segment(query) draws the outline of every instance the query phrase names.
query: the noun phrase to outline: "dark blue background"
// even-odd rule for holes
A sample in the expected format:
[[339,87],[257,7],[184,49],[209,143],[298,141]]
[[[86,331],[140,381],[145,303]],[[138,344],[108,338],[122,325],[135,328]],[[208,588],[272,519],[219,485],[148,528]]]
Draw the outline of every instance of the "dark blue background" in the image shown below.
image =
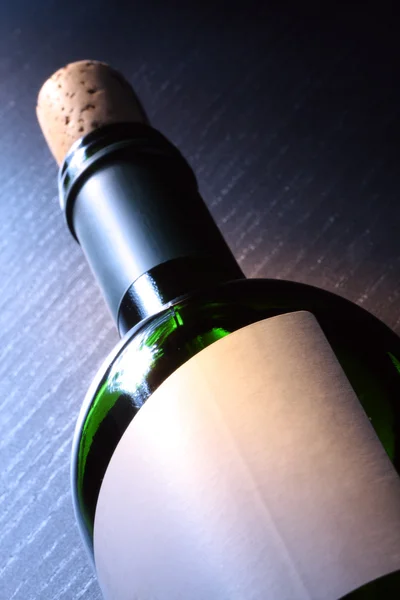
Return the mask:
[[154,125],[178,145],[196,170],[205,200],[247,276],[290,278],[338,292],[372,311],[400,333],[400,212],[399,191],[400,117],[398,21],[392,3],[331,3],[316,11],[309,3],[265,2],[173,2],[104,0],[80,2],[2,0],[0,12],[0,596],[4,600],[99,599],[99,591],[74,525],[69,488],[69,452],[75,419],[85,391],[102,360],[117,340],[116,331],[80,252],[65,228],[57,202],[56,169],[35,122],[35,100],[40,85],[52,72],[68,62],[89,57],[105,61],[122,71],[135,87]]

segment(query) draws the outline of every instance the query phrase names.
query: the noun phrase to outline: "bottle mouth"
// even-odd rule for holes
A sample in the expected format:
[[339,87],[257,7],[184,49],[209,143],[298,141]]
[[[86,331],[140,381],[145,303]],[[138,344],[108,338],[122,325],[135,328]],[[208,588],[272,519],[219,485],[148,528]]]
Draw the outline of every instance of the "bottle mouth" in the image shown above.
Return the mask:
[[141,160],[146,156],[158,156],[179,161],[183,173],[191,179],[193,184],[197,189],[197,181],[190,167],[178,149],[172,144],[158,131],[147,124],[141,123],[128,122],[107,125],[99,128],[82,137],[72,145],[59,169],[58,183],[60,206],[64,213],[68,227],[74,238],[78,241],[73,224],[73,208],[74,200],[83,182],[92,174],[99,165],[110,157],[129,151],[130,160]]

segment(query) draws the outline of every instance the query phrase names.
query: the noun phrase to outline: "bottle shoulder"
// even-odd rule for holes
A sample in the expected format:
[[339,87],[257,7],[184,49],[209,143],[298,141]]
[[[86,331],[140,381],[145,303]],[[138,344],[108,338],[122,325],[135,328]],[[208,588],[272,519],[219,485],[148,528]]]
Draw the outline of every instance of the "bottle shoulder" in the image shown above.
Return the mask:
[[126,346],[137,337],[152,336],[160,325],[163,331],[163,324],[173,314],[186,316],[186,320],[180,323],[181,330],[191,328],[191,323],[188,317],[197,318],[207,315],[214,321],[229,314],[239,323],[242,319],[245,324],[252,323],[251,318],[255,320],[295,310],[308,310],[321,317],[326,327],[326,316],[328,312],[332,321],[354,319],[361,322],[366,322],[373,331],[377,330],[395,339],[399,339],[397,335],[379,319],[363,308],[351,301],[330,291],[307,284],[292,281],[261,278],[259,279],[241,279],[221,284],[208,290],[199,291],[179,298],[167,304],[162,311],[142,321],[126,333],[104,362],[99,372],[104,372]]

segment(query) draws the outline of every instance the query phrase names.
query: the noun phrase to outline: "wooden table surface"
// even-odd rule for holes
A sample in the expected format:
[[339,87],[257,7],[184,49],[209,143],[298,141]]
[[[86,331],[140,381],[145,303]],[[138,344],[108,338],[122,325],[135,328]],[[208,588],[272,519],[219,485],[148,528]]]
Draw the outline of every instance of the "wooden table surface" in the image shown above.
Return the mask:
[[245,273],[250,277],[274,277],[301,281],[334,291],[364,306],[400,333],[400,207],[399,196],[400,116],[398,24],[394,14],[375,3],[358,3],[361,8],[326,9],[315,14],[302,3],[247,2],[119,1],[3,0],[0,6],[0,516],[0,600],[100,599],[100,592],[79,537],[72,510],[69,477],[70,447],[76,416],[89,383],[118,335],[79,248],[67,231],[58,204],[56,183],[57,169],[41,137],[35,118],[35,100],[40,85],[52,72],[68,62],[85,58],[104,60],[122,71],[135,87],[154,125],[178,145],[197,173],[203,195]]

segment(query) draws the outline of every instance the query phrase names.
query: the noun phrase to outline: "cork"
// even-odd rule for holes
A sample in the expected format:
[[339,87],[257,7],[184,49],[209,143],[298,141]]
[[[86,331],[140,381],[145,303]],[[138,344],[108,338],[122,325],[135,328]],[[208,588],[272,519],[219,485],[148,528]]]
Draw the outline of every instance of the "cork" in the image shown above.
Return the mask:
[[83,136],[104,125],[121,122],[148,122],[145,114],[132,88],[122,75],[103,62],[85,60],[72,63],[62,68],[52,75],[43,85],[38,96],[37,115],[43,134],[56,161],[60,165],[74,142]]

